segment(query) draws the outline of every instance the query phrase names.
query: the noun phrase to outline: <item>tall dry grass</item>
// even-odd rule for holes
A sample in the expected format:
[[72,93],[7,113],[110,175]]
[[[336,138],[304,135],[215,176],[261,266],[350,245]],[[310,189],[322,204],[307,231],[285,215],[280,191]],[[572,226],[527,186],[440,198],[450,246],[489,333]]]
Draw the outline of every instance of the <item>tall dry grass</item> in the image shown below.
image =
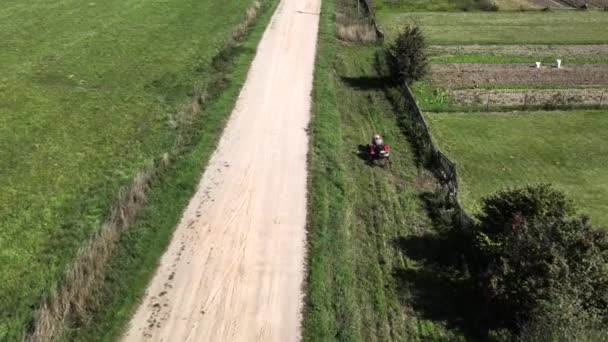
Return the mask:
[[120,191],[112,208],[109,218],[79,251],[76,258],[67,270],[59,287],[49,295],[36,312],[30,329],[23,334],[23,341],[42,342],[58,340],[63,336],[68,322],[84,322],[89,318],[89,314],[96,305],[96,298],[103,283],[107,268],[119,239],[135,222],[145,205],[147,192],[175,158],[179,156],[191,141],[193,136],[192,130],[196,129],[197,115],[213,95],[219,94],[225,81],[224,74],[230,67],[238,46],[242,42],[257,20],[262,4],[256,0],[247,11],[245,18],[236,28],[213,60],[212,64],[214,71],[207,81],[194,86],[191,101],[183,106],[170,120],[170,124],[177,132],[172,149],[164,154],[156,161],[151,163],[135,176],[130,186]]
[[[79,252],[77,258],[65,274],[62,287],[56,292],[51,295],[49,300],[42,305],[38,312],[35,322],[33,332],[28,336],[27,341],[49,341],[62,335],[65,321],[71,319],[85,319],[91,294],[95,292],[99,282],[103,279],[105,266],[111,257],[114,246],[122,234],[135,220],[145,203],[146,199],[146,192],[149,188],[158,168],[149,167],[135,177],[131,186],[120,192],[112,211],[109,219],[98,232]],[[168,163],[168,159],[163,157],[161,165]]]
[[346,24],[336,23],[336,36],[341,40],[353,42],[364,43],[372,43],[376,42],[378,38],[375,28],[371,25],[367,23],[358,23]]
[[336,37],[341,40],[350,42],[361,43],[375,43],[383,40],[379,35],[379,31],[376,27],[375,22],[373,8],[368,7],[371,3],[364,0],[339,0],[336,5],[335,29]]

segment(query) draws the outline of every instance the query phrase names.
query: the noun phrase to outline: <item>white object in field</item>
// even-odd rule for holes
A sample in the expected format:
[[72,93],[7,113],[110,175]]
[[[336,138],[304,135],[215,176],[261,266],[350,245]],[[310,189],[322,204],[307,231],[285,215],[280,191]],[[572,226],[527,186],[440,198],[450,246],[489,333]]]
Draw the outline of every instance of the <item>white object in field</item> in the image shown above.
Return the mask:
[[536,68],[540,68],[541,64],[541,62],[536,62]]
[[556,62],[557,60],[557,68],[560,69],[561,67],[561,59],[557,59]]

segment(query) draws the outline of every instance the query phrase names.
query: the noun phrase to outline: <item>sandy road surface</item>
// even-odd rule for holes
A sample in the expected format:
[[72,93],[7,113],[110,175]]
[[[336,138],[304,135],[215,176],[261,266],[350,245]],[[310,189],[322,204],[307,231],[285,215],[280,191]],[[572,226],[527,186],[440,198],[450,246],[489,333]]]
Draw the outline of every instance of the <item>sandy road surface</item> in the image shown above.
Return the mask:
[[186,210],[143,301],[132,320],[124,341],[299,341],[305,245],[307,127],[309,119],[310,101],[320,5],[321,0],[282,0],[260,44],[246,82],[216,152],[206,170],[196,193]]

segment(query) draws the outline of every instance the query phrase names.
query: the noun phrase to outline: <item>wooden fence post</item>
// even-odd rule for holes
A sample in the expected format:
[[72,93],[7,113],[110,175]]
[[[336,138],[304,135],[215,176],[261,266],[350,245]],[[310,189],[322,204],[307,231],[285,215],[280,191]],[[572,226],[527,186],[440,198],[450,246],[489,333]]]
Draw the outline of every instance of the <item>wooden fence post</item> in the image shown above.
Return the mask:
[[488,93],[486,104],[486,111],[489,111],[490,98],[490,94]]

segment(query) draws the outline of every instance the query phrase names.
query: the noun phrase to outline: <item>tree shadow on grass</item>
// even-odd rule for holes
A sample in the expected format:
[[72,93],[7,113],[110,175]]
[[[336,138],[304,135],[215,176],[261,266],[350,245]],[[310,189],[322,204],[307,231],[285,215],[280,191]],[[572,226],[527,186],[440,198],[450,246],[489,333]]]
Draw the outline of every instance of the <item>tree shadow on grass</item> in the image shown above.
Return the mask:
[[369,150],[369,146],[367,145],[359,144],[358,147],[356,154],[357,154],[358,158],[365,162],[365,164],[371,167],[376,166],[373,162],[370,157]]
[[409,261],[410,266],[395,268],[394,275],[404,304],[412,307],[419,317],[433,321],[444,322],[448,328],[455,329],[462,332],[469,338],[476,340],[483,340],[486,332],[485,311],[469,275],[464,256],[463,236],[456,227],[449,227],[449,219],[444,218],[450,214],[449,208],[442,208],[436,204],[438,194],[432,193],[422,193],[422,198],[432,222],[432,229],[424,235],[414,235],[398,237],[394,241],[395,245]]
[[391,81],[391,79],[386,77],[371,76],[349,77],[341,76],[342,81],[349,86],[358,90],[380,90],[387,86]]

